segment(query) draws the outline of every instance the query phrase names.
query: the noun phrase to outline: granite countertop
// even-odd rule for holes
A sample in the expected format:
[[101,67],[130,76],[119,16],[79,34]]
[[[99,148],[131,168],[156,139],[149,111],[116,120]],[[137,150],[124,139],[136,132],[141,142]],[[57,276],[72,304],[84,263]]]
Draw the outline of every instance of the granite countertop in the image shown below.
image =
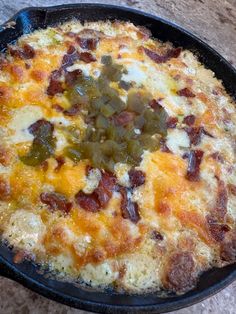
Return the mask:
[[[92,1],[94,2],[109,3],[125,5],[155,14],[173,21],[194,33],[213,47],[236,67],[236,0],[168,0],[164,1],[160,0],[117,0],[103,1]],[[43,313],[58,314],[84,314],[88,312],[73,309],[49,300],[32,292],[11,280],[0,277],[0,313],[9,314],[19,313],[24,314],[39,314]],[[236,314],[236,281],[233,284],[214,296],[200,303],[178,311],[172,312],[172,314],[208,314],[212,313],[217,314]],[[82,1],[50,0],[46,1],[42,0],[17,0],[13,1],[5,0],[0,0],[0,24],[8,19],[19,10],[25,7],[32,6],[54,5],[58,4],[80,2],[93,2],[84,0]]]

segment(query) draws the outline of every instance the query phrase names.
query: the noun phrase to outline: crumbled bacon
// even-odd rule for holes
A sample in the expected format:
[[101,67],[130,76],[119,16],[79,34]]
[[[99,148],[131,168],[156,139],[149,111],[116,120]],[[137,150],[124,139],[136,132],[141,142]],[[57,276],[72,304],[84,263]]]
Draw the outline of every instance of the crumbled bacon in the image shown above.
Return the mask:
[[217,194],[216,202],[214,208],[214,214],[217,218],[219,221],[223,221],[225,216],[227,212],[228,195],[226,186],[224,182],[224,181],[221,180],[217,178],[218,183]]
[[48,162],[46,159],[45,161],[43,161],[40,165],[40,167],[45,173],[48,169],[48,165],[49,167]]
[[101,209],[100,204],[95,193],[90,194],[86,194],[82,191],[79,191],[75,196],[76,201],[79,206],[85,210],[91,212],[96,212],[100,210]]
[[52,133],[54,129],[54,128],[53,124],[48,121],[44,119],[39,119],[41,120],[38,120],[34,123],[30,125],[28,129],[31,134],[35,136],[37,136],[41,129],[44,128],[48,133]]
[[24,44],[23,48],[12,46],[9,47],[9,51],[11,55],[11,56],[16,57],[22,59],[30,59],[34,58],[35,55],[35,51],[33,47],[28,44]]
[[200,166],[203,155],[204,154],[203,151],[199,150],[191,150],[189,154],[188,155],[188,166],[186,175],[186,179],[190,181],[199,181],[200,179]]
[[114,121],[117,126],[125,126],[131,122],[134,118],[134,113],[126,111],[124,111],[118,114],[119,115],[114,116]]
[[177,58],[180,54],[182,49],[181,48],[177,48],[169,49],[164,55],[160,55],[155,52],[144,47],[145,48],[143,48],[146,55],[156,63],[164,63],[171,59],[172,58]]
[[54,170],[55,172],[59,172],[61,168],[65,163],[65,158],[62,156],[59,156],[55,157],[55,158],[57,162],[57,165],[55,169]]
[[189,126],[191,126],[195,123],[196,117],[195,116],[191,114],[191,115],[186,116],[183,120],[183,123]]
[[63,112],[64,110],[64,108],[58,104],[53,104],[52,107],[54,109],[58,112]]
[[195,95],[190,89],[186,87],[187,88],[180,89],[182,90],[177,91],[177,93],[179,96],[183,96],[188,98],[192,98],[196,96]]
[[129,194],[130,193],[128,189],[121,186],[119,190],[121,194],[121,212],[122,216],[124,219],[128,219],[134,223],[137,223],[141,218],[139,212],[139,208],[137,203],[132,201]]
[[203,132],[203,127],[188,127],[184,128],[184,129],[187,133],[189,137],[190,141],[190,142],[192,145],[196,145],[200,144]]
[[63,57],[62,62],[61,69],[65,69],[70,66],[73,65],[74,62],[79,59],[80,56],[76,49],[72,44],[68,49],[67,52]]
[[166,266],[167,267],[165,272],[166,276],[164,279],[165,285],[169,290],[177,292],[182,292],[190,290],[195,284],[196,280],[195,273],[195,264],[191,252],[176,252],[178,253],[173,253],[170,257],[168,262]]
[[162,138],[160,141],[160,149],[162,152],[171,153],[173,153],[171,151],[166,144],[166,139]]
[[156,230],[152,230],[151,235],[151,239],[158,241],[162,241],[164,238],[162,234],[161,236],[161,233]]
[[81,108],[79,104],[75,104],[73,105],[68,109],[63,111],[64,115],[70,116],[74,116],[78,114],[80,112]]
[[220,153],[219,152],[215,152],[213,153],[209,156],[212,156],[210,157],[217,161],[221,163],[224,163],[224,159]]
[[210,232],[212,236],[215,241],[220,242],[224,240],[225,236],[226,233],[230,231],[230,227],[229,226],[225,224],[221,224],[217,222],[218,221],[210,216],[207,216],[207,221],[209,229]]
[[81,52],[79,57],[80,59],[81,60],[86,63],[95,62],[96,60],[96,59],[91,53],[87,52]]
[[97,46],[99,39],[97,38],[91,38],[77,37],[76,39],[79,45],[82,49],[91,50],[95,50]]
[[65,196],[59,193],[53,192],[45,192],[40,194],[40,199],[42,203],[46,204],[51,211],[55,211],[57,210],[61,211],[66,214],[68,214],[70,211],[72,207],[72,203],[67,200]]
[[132,188],[138,187],[144,184],[145,182],[146,176],[144,172],[140,170],[132,169],[130,171],[129,169],[128,175],[129,173],[129,177],[130,183]]
[[160,103],[161,98],[160,100],[159,98],[158,100],[153,99],[149,102],[149,106],[153,109],[156,110],[161,108],[159,107],[162,107]]
[[61,75],[61,71],[59,70],[54,70],[51,74],[50,76],[49,85],[47,89],[47,93],[49,96],[53,96],[57,94],[58,93],[62,93],[64,92],[64,88],[63,88],[61,80],[60,82]]
[[105,208],[112,196],[112,194],[115,188],[116,183],[116,179],[111,173],[103,171],[102,173],[102,177],[99,183],[97,188],[90,194],[87,194],[82,191],[79,191],[75,196],[76,202],[84,209],[88,211],[95,212],[99,211],[100,209]]
[[166,122],[167,128],[176,128],[178,122],[178,118],[176,117],[169,117]]
[[73,86],[76,81],[77,80],[80,75],[81,77],[82,71],[83,70],[77,69],[71,72],[66,72],[65,75],[65,81],[66,85],[71,86]]
[[113,191],[115,187],[116,181],[116,179],[111,173],[107,172],[103,171],[105,172],[102,172],[102,177],[97,188],[96,188],[94,192],[95,192],[98,198],[101,207],[105,207],[112,196]]
[[227,185],[229,193],[235,196],[236,196],[236,185],[232,184],[228,184],[228,187]]
[[229,235],[228,239],[227,239],[221,243],[220,252],[220,256],[222,260],[228,262],[232,263],[236,262],[236,234],[234,231],[234,233],[230,233],[226,234]]

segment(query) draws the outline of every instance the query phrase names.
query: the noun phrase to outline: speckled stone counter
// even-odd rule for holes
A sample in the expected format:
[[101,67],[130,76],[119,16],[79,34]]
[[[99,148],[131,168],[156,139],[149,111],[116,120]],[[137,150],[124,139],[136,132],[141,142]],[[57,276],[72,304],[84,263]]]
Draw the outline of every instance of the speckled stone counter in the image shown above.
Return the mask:
[[[119,4],[137,8],[155,14],[173,21],[194,33],[213,47],[236,67],[236,0],[168,0],[164,1],[158,0],[129,0],[107,1],[103,1],[93,1],[95,2]],[[49,300],[32,292],[18,284],[10,280],[0,277],[0,314],[13,314],[17,313],[24,314],[39,314],[43,313],[58,314],[84,314],[88,312],[76,310]],[[236,314],[236,281],[233,284],[214,296],[196,305],[174,312],[176,314],[211,314]],[[4,22],[19,10],[25,7],[32,6],[41,6],[80,2],[93,2],[84,0],[82,1],[50,0],[46,1],[40,0],[16,0],[12,1],[6,0],[0,0],[0,23]]]

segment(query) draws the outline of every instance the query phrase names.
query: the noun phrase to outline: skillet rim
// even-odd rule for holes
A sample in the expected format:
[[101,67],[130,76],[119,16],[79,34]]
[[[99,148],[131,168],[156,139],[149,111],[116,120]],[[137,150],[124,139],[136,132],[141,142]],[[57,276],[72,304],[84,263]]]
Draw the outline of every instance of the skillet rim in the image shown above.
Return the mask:
[[[156,312],[161,313],[175,310],[195,304],[215,294],[236,280],[236,269],[215,284],[208,286],[201,291],[197,291],[193,295],[187,296],[179,300],[170,301],[167,303],[158,303],[154,305],[117,305],[84,300],[80,298],[73,297],[43,284],[28,275],[17,268],[17,266],[5,259],[0,252],[0,275],[7,277],[44,296],[55,301],[60,302],[67,305],[86,310],[103,313],[131,313],[136,313],[145,312],[152,313]],[[117,9],[138,15],[147,17],[155,21],[158,21],[171,27],[179,31],[184,35],[189,36],[200,45],[205,48],[212,54],[219,59],[219,63],[223,62],[226,67],[230,70],[235,78],[236,80],[236,69],[223,57],[214,49],[195,35],[177,24],[160,17],[135,9],[125,6],[113,5],[101,3],[77,3],[72,4],[67,4],[52,6],[27,7],[22,9],[15,14],[6,22],[0,26],[0,37],[2,32],[10,22],[15,21],[23,14],[34,11],[36,12],[43,11],[46,19],[48,12],[59,11],[64,9],[79,8],[92,8],[96,7],[115,10]]]

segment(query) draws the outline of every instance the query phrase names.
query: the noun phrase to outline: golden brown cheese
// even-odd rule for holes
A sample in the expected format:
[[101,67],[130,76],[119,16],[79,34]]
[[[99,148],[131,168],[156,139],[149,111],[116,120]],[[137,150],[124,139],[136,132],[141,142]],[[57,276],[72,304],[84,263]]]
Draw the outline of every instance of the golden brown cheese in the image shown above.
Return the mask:
[[[57,275],[101,288],[111,285],[119,290],[133,293],[164,289],[183,293],[192,288],[201,272],[215,266],[219,267],[235,262],[236,232],[236,198],[235,153],[236,117],[235,104],[211,71],[204,68],[190,51],[174,49],[170,43],[162,43],[151,38],[148,31],[125,22],[101,22],[87,23],[71,22],[57,27],[40,30],[19,38],[16,45],[9,47],[0,71],[0,133],[2,140],[0,148],[0,217],[2,237],[18,252],[25,252],[43,265],[48,265]],[[141,163],[136,168],[132,183],[130,172],[131,164],[119,162],[115,164],[113,177],[105,173],[110,184],[116,179],[116,188],[102,187],[102,192],[109,201],[101,200],[101,184],[104,173],[102,169],[95,169],[89,173],[90,160],[74,161],[65,156],[65,149],[71,142],[71,138],[81,141],[88,125],[84,115],[76,106],[72,107],[65,91],[65,73],[82,73],[97,80],[102,70],[102,59],[103,55],[110,55],[116,64],[123,66],[125,70],[121,77],[123,84],[134,90],[138,89],[141,96],[147,91],[152,95],[153,101],[150,106],[162,106],[169,116],[167,134],[162,146],[154,152],[144,150]],[[43,119],[53,127],[54,152],[38,165],[26,165],[20,158],[29,152],[36,136],[31,127]],[[118,91],[120,99],[126,102],[129,92],[117,82],[111,82],[110,86]],[[131,206],[132,217],[123,212],[126,202]],[[95,202],[93,211],[81,202],[87,202]],[[80,57],[71,57],[78,52]],[[63,61],[68,66],[63,70]],[[96,203],[99,196],[100,208]],[[137,134],[142,131],[134,129]]]

